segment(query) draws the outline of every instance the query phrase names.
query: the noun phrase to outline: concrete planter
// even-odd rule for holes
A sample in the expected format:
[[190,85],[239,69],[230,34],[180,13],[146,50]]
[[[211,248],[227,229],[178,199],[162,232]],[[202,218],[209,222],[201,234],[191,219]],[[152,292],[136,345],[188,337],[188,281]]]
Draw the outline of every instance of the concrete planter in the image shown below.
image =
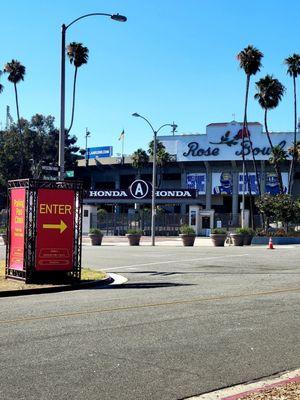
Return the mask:
[[227,235],[225,234],[212,234],[210,235],[213,245],[219,247],[224,247],[224,245]]
[[244,235],[235,233],[231,233],[230,236],[232,240],[233,245],[236,246],[243,246],[244,244]]
[[248,246],[251,245],[252,240],[253,236],[248,234],[244,234],[243,243],[244,246]]
[[[283,245],[296,244],[300,244],[300,237],[272,237],[272,241],[274,245]],[[267,236],[254,236],[252,240],[252,245],[268,245],[269,241],[269,237]]]
[[141,234],[126,234],[127,239],[128,237],[129,245],[132,246],[139,246],[140,242]]
[[184,234],[180,234],[179,236],[181,237],[183,244],[183,246],[193,246],[194,244],[196,235]]
[[102,241],[103,235],[93,234],[89,234],[89,236],[91,243],[92,246],[96,246],[97,244],[97,246],[101,245]]

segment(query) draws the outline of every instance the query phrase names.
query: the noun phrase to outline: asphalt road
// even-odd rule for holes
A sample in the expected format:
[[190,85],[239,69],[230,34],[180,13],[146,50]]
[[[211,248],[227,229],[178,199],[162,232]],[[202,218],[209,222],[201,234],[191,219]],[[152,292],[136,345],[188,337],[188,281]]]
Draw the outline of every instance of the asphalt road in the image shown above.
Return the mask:
[[83,250],[83,265],[121,274],[129,279],[125,285],[53,294],[35,295],[1,299],[0,336],[1,355],[0,360],[1,372],[0,399],[52,400],[56,399],[113,400],[118,399],[159,400],[180,399],[290,369],[299,368],[300,358],[299,334],[300,328],[300,284],[299,261],[300,247],[282,247],[272,251],[262,248],[249,247],[245,248],[229,247],[222,248],[202,247],[187,248],[171,246],[148,247],[104,246],[98,248],[85,246]]

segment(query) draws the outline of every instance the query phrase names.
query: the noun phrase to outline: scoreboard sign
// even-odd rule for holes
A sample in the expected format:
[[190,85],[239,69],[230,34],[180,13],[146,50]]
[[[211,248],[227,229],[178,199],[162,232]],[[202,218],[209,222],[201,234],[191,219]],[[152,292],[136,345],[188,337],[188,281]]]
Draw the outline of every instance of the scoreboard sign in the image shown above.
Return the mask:
[[35,267],[36,271],[71,271],[73,266],[74,240],[75,195],[74,190],[62,189],[46,189],[42,188],[38,189],[37,202],[37,226],[36,249],[36,260]]

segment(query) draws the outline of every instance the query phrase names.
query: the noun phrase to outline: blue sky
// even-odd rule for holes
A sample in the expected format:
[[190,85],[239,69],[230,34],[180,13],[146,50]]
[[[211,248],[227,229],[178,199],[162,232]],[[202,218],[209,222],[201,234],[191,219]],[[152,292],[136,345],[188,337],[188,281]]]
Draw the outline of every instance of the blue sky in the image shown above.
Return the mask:
[[[93,17],[80,21],[67,31],[67,43],[74,41],[81,42],[90,49],[89,63],[79,70],[75,120],[72,133],[76,135],[80,146],[84,146],[84,135],[86,126],[92,134],[89,146],[113,145],[115,154],[121,151],[121,144],[117,136],[125,129],[125,153],[129,153],[140,147],[146,148],[152,136],[149,128],[141,119],[133,118],[130,114],[137,112],[149,118],[155,127],[174,121],[178,124],[178,133],[204,133],[206,125],[212,122],[232,121],[234,113],[237,121],[242,119],[244,98],[245,76],[239,68],[235,55],[248,44],[256,46],[264,53],[263,68],[252,81],[248,120],[263,122],[263,112],[253,99],[255,91],[254,82],[268,73],[274,74],[287,88],[286,94],[278,109],[270,112],[270,129],[277,131],[293,130],[293,100],[291,79],[287,76],[283,59],[294,52],[300,52],[299,29],[300,2],[295,0],[254,0],[250,1],[222,0],[156,0],[148,1],[134,0],[120,1],[96,0],[82,1],[37,0],[25,1],[17,0],[12,4],[4,1],[1,7],[1,38],[0,67],[13,58],[22,62],[27,68],[25,81],[19,84],[20,110],[22,117],[29,118],[36,113],[56,116],[57,127],[59,123],[60,79],[60,25],[71,21],[81,15],[92,12],[120,13],[128,17],[127,23],[119,23],[104,17]],[[0,96],[0,121],[4,127],[6,106],[10,104],[12,117],[16,118],[13,86],[2,75],[1,82],[6,88]],[[70,115],[73,67],[67,62],[66,126]],[[167,127],[162,133],[166,134],[170,132]]]

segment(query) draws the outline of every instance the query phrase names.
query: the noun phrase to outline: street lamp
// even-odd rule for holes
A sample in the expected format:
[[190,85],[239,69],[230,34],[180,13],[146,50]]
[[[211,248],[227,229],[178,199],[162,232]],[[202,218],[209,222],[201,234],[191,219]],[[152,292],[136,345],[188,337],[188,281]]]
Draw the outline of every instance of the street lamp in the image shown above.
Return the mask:
[[91,135],[91,134],[88,130],[88,128],[86,128],[85,139],[85,149],[86,153],[85,151],[86,159],[86,168],[88,165],[89,156],[88,153],[88,149],[87,145],[88,137],[92,136]]
[[152,193],[151,214],[151,245],[155,247],[155,211],[156,189],[156,167],[157,139],[157,135],[158,133],[162,128],[167,126],[171,126],[173,130],[174,133],[178,125],[174,124],[164,124],[161,126],[156,130],[155,130],[150,122],[144,117],[137,113],[133,113],[132,116],[141,118],[146,121],[147,124],[149,125],[153,132],[154,137],[153,138],[153,159],[152,180]]
[[64,162],[65,156],[64,152],[65,140],[65,58],[66,36],[66,32],[69,27],[78,21],[84,18],[92,16],[105,16],[110,17],[113,21],[124,22],[128,20],[125,16],[117,14],[97,13],[90,13],[77,18],[67,25],[63,24],[61,28],[61,85],[60,92],[61,96],[60,103],[60,120],[59,143],[59,161],[58,159],[59,167],[59,179],[62,180],[64,179]]

